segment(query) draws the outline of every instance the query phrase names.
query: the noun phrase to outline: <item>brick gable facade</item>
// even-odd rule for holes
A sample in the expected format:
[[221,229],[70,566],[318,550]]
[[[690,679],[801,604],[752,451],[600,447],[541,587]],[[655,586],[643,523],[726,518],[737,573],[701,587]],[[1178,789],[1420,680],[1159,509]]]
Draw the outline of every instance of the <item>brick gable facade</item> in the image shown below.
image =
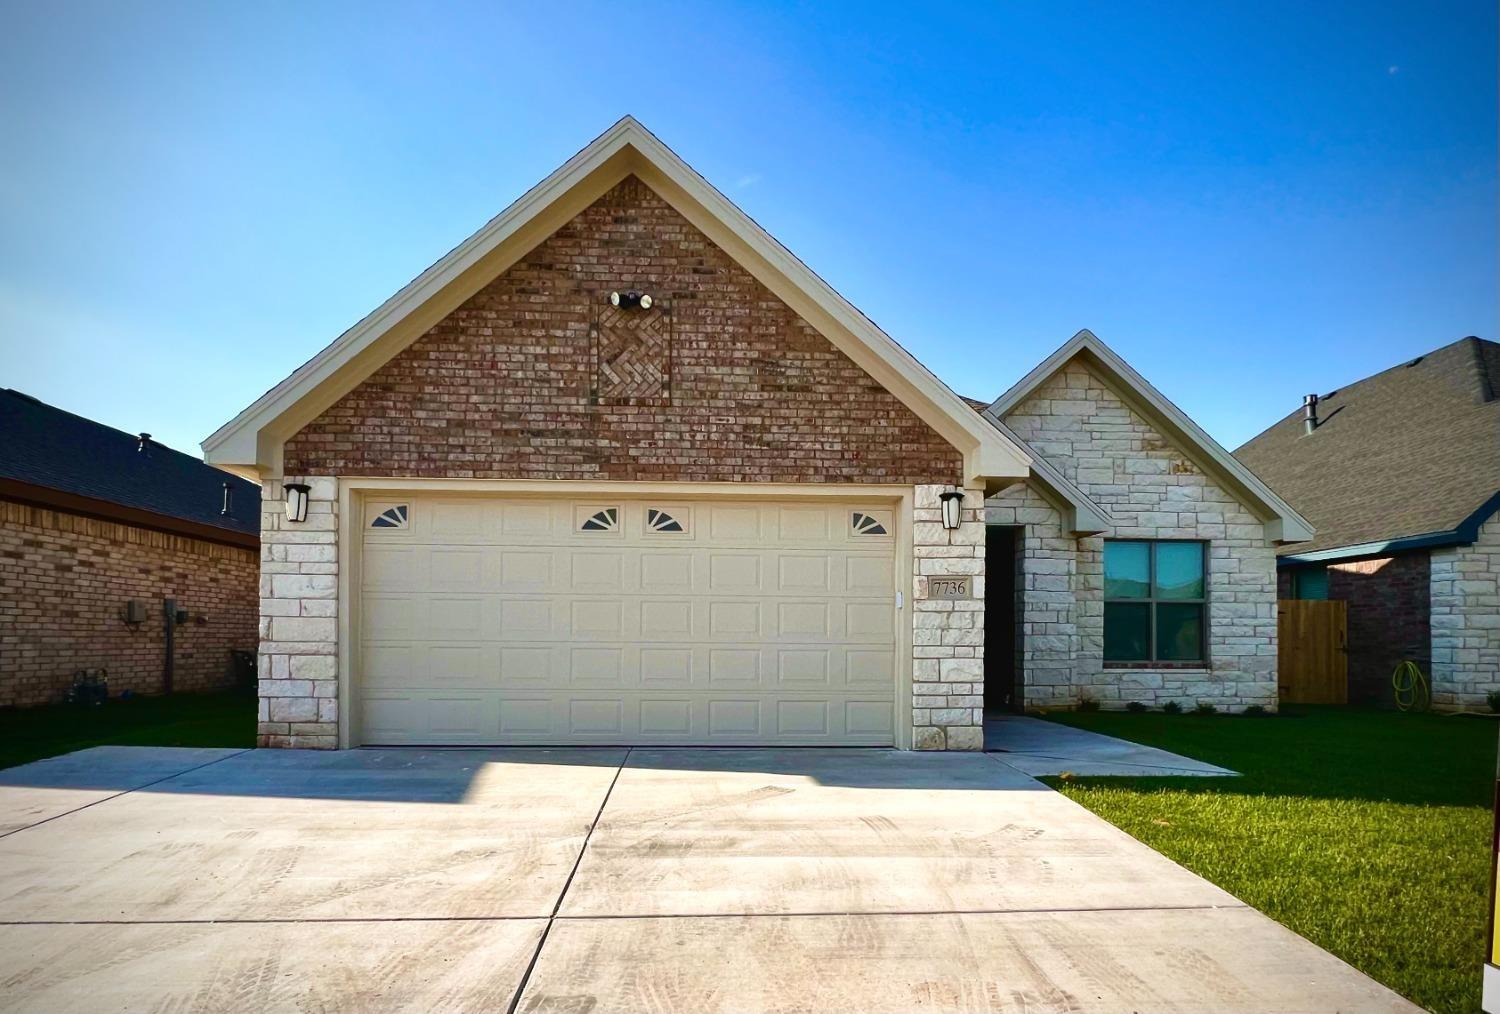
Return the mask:
[[[961,480],[962,456],[925,423],[635,177],[628,177],[289,440],[285,449],[286,474],[408,476],[458,478],[946,484]],[[629,368],[648,358],[652,397],[619,397],[621,380],[600,357],[617,355],[611,325],[604,315],[609,291],[634,288],[653,294],[666,347],[636,350],[623,361]]]

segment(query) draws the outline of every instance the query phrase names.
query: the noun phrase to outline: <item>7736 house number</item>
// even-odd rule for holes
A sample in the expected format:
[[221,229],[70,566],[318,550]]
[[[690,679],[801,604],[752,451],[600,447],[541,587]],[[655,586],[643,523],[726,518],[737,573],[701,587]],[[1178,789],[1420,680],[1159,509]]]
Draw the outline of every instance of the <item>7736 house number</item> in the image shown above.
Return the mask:
[[930,599],[962,600],[972,599],[972,578],[968,576],[956,576],[952,577],[928,577],[928,595]]

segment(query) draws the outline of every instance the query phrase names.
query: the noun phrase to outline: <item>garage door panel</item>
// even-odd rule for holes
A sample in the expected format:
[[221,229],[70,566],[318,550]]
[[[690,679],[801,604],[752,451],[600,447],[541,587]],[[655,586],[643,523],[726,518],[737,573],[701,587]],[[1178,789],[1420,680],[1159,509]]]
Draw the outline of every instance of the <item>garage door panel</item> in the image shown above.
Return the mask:
[[569,653],[570,685],[575,687],[622,686],[625,682],[625,649],[621,647],[573,647]]
[[617,594],[627,589],[626,566],[626,552],[622,550],[610,551],[592,549],[573,553],[570,558],[570,581],[568,590],[576,592],[604,591]]
[[708,649],[708,686],[716,690],[730,687],[755,688],[760,687],[761,671],[761,651],[754,647],[721,647]]
[[779,641],[819,641],[839,638],[842,632],[835,624],[836,604],[825,600],[807,601],[785,601],[776,603],[776,625],[772,636]]
[[694,603],[686,599],[641,600],[638,605],[640,620],[638,631],[638,639],[641,643],[689,640],[693,639],[695,632],[694,616],[695,612]]
[[501,683],[508,686],[541,685],[554,685],[566,670],[556,663],[555,655],[561,650],[550,645],[505,645],[498,648],[498,676]]
[[378,502],[387,524],[366,530],[356,620],[360,640],[354,717],[365,743],[890,743],[894,737],[896,664],[892,511],[838,503],[586,501],[427,496]]
[[852,688],[867,688],[871,686],[888,684],[895,664],[894,652],[889,650],[869,649],[860,649],[844,652],[842,659],[845,668],[843,685]]
[[776,651],[777,670],[775,682],[777,686],[795,689],[809,689],[829,686],[831,681],[832,661],[830,648],[783,648]]
[[844,579],[843,590],[850,594],[878,596],[887,596],[894,582],[894,571],[893,560],[887,555],[873,555],[850,555],[843,558]]
[[694,570],[694,554],[684,551],[661,551],[642,556],[640,567],[640,591],[645,594],[676,594],[695,591]]
[[557,550],[543,549],[534,550],[501,548],[487,557],[490,575],[488,587],[502,593],[523,593],[565,591],[558,583],[558,563],[561,555]]
[[826,592],[833,591],[831,557],[823,552],[813,551],[800,553],[774,553],[777,577],[776,591],[793,594],[805,594],[811,592]]
[[365,588],[386,591],[417,591],[425,583],[418,578],[425,578],[425,561],[426,553],[422,551],[420,562],[418,551],[408,545],[366,544],[361,562]]
[[784,543],[828,543],[834,534],[830,531],[831,511],[823,505],[794,505],[780,507],[777,513],[777,541]]
[[645,688],[665,688],[690,689],[694,687],[694,650],[690,647],[671,648],[655,646],[639,648],[639,673],[641,685]]

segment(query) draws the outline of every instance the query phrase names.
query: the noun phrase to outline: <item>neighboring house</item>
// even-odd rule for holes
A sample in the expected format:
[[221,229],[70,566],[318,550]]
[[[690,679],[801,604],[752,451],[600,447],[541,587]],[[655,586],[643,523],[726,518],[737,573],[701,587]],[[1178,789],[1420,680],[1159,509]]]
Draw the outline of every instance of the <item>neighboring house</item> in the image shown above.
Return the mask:
[[1390,701],[1392,669],[1403,659],[1415,660],[1429,677],[1435,707],[1486,707],[1486,695],[1500,686],[1500,459],[1500,343],[1468,337],[1375,375],[1315,398],[1240,448],[1235,454],[1301,510],[1318,529],[1315,540],[1280,549],[1279,572],[1282,597],[1347,600],[1350,697],[1354,700]]
[[[254,651],[256,640],[260,490],[254,485],[152,441],[147,434],[131,435],[66,412],[17,391],[0,389],[0,674],[0,706],[30,706],[60,699],[79,670],[106,670],[110,691],[150,694],[170,690],[203,690],[226,686],[232,678],[230,650]],[[174,624],[168,655],[166,599],[188,614],[184,622]]]
[[[1304,522],[1093,337],[1083,333],[984,414],[956,395],[632,119],[626,118],[204,442],[207,461],[264,480],[260,742],[272,746],[535,743],[892,745],[925,749],[980,749],[985,706],[1126,699],[1275,705],[1274,544],[1310,537]],[[986,677],[986,615],[1004,617],[1006,678]],[[1011,580],[986,588],[987,565]]]

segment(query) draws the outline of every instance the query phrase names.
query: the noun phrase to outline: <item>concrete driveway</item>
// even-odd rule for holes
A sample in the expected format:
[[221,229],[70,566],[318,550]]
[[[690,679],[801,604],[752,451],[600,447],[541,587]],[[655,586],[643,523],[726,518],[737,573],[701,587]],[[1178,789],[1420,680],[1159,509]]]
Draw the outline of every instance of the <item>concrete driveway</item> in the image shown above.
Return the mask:
[[8,1011],[362,1011],[613,1012],[1204,1011],[1415,1011],[1399,997],[991,755],[919,754],[872,750],[552,750],[295,752],[100,748],[0,773],[0,1009]]

